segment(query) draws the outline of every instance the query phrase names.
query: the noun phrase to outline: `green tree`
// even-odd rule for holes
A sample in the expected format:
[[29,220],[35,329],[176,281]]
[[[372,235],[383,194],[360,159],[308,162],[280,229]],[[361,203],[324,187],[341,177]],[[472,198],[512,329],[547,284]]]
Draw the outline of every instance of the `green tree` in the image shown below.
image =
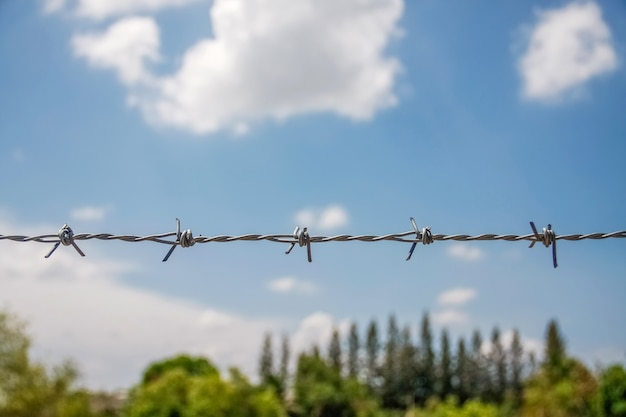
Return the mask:
[[490,374],[490,391],[489,396],[491,400],[500,403],[504,400],[504,394],[507,389],[507,379],[506,354],[500,338],[500,330],[495,326],[492,331],[491,340],[491,346],[489,354]]
[[459,338],[454,370],[453,388],[453,392],[462,405],[467,400],[470,394],[470,363],[466,349],[464,338]]
[[400,401],[397,390],[398,386],[398,354],[400,342],[400,336],[398,326],[394,315],[390,315],[387,330],[387,336],[385,346],[385,354],[381,371],[382,380],[381,393],[383,407],[388,408],[398,408],[403,405]]
[[333,329],[328,349],[328,359],[330,366],[334,368],[341,375],[342,367],[342,355],[340,338],[338,329]]
[[524,352],[519,331],[514,329],[511,343],[509,351],[510,361],[510,380],[509,385],[514,405],[516,407],[520,405],[522,399],[524,362]]
[[626,369],[621,365],[616,364],[611,366],[604,370],[601,374],[598,393],[598,403],[600,415],[604,417],[626,417]]
[[266,333],[264,337],[259,362],[259,378],[262,384],[272,386],[278,391],[280,390],[280,386],[279,377],[276,375],[274,367],[274,357],[271,334]]
[[41,364],[31,361],[29,356],[30,340],[25,331],[25,324],[12,314],[0,311],[0,417],[53,417],[76,414],[77,410],[87,417],[92,415],[88,402],[88,398],[80,391],[73,388],[78,376],[77,368],[70,362],[63,363],[50,371]]
[[423,405],[430,396],[434,394],[435,374],[435,356],[433,346],[433,339],[428,312],[424,313],[421,324],[420,331],[419,360],[417,376],[417,384],[416,397],[418,404]]
[[[285,417],[286,413],[273,387],[263,386],[253,387],[237,369],[231,369],[229,381],[223,380],[217,371],[201,372],[191,372],[184,366],[168,366],[167,364],[180,363],[179,356],[150,365],[148,369],[156,367],[163,370],[157,378],[151,378],[132,388],[125,413],[126,417],[202,417],[206,416],[219,417],[244,416]],[[210,367],[202,366],[203,369],[216,369],[207,361]],[[204,362],[198,359],[197,363]]]
[[438,380],[436,392],[440,398],[444,399],[452,394],[452,361],[449,337],[447,330],[444,328],[441,334],[441,352],[438,365]]
[[597,381],[588,369],[578,360],[568,357],[563,339],[555,321],[551,320],[547,327],[545,345],[545,357],[540,370],[530,377],[526,384],[522,409],[522,416],[565,417],[588,416],[593,414],[594,408],[594,399],[597,393]]
[[280,389],[280,393],[283,397],[287,390],[289,375],[289,370],[290,350],[289,339],[285,334],[282,339],[281,347],[280,364],[279,375]]
[[378,365],[380,345],[379,341],[378,328],[376,321],[372,320],[367,328],[366,345],[366,384],[373,392],[377,387]]
[[352,322],[350,327],[348,341],[348,355],[347,366],[348,376],[352,378],[356,378],[360,375],[359,368],[359,358],[360,344],[357,325],[355,322]]
[[368,393],[368,388],[352,378],[344,378],[331,366],[320,358],[313,355],[302,354],[299,358],[294,383],[294,415],[305,417],[373,417],[378,413],[378,406],[376,402]]
[[487,396],[487,391],[489,384],[489,376],[487,371],[485,358],[482,352],[482,347],[483,341],[482,336],[479,330],[475,329],[472,335],[472,347],[468,372],[469,370],[470,398],[485,399]]
[[402,332],[398,357],[398,387],[397,389],[400,403],[406,408],[412,407],[415,402],[416,379],[417,367],[417,355],[416,348],[412,342],[410,326],[406,326]]
[[144,372],[142,378],[142,383],[147,384],[158,379],[171,369],[180,369],[186,374],[191,376],[202,375],[215,375],[219,373],[216,367],[205,358],[201,357],[194,357],[183,354],[150,364]]

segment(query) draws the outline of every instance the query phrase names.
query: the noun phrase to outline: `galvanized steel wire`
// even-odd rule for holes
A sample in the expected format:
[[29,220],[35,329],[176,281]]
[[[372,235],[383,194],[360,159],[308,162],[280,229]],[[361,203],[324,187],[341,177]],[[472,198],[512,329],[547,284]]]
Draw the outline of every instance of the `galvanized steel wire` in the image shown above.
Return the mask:
[[301,229],[297,226],[292,234],[249,234],[241,235],[193,236],[190,229],[180,231],[180,222],[177,218],[177,230],[173,232],[141,236],[128,234],[120,235],[105,233],[82,233],[74,234],[73,230],[67,225],[63,225],[57,233],[31,236],[21,235],[0,235],[0,240],[6,240],[18,242],[28,242],[51,243],[55,245],[45,257],[47,258],[62,244],[66,246],[73,246],[81,256],[85,256],[81,249],[77,246],[76,241],[92,240],[92,239],[108,241],[117,240],[127,242],[153,242],[172,246],[162,261],[167,261],[177,245],[186,248],[198,243],[228,243],[238,241],[266,241],[291,245],[285,253],[289,254],[295,245],[306,246],[308,261],[312,262],[311,249],[311,244],[315,243],[340,242],[377,242],[388,241],[408,243],[412,245],[406,260],[410,259],[416,246],[420,242],[425,245],[438,241],[454,241],[461,242],[484,241],[530,241],[530,248],[537,242],[541,243],[546,247],[552,247],[553,265],[557,268],[556,249],[556,241],[561,240],[571,241],[592,240],[599,240],[613,238],[626,238],[626,230],[604,233],[573,234],[557,235],[550,224],[539,233],[532,221],[530,223],[533,233],[521,235],[513,234],[481,234],[477,235],[457,234],[432,234],[430,227],[419,229],[414,220],[410,218],[414,230],[404,232],[381,235],[349,235],[345,234],[330,236],[311,236],[306,227]]

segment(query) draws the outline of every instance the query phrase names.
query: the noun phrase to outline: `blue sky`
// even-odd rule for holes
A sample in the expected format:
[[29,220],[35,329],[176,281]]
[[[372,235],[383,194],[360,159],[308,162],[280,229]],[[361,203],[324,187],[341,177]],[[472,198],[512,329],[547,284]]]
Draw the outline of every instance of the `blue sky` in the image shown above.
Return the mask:
[[[410,217],[438,234],[529,233],[531,219],[540,228],[551,222],[557,234],[607,232],[626,229],[625,105],[626,7],[622,2],[445,2],[386,0],[332,1],[240,0],[48,0],[36,2],[0,1],[0,169],[3,193],[0,202],[0,234],[48,234],[67,222],[75,231],[142,235],[174,231],[176,218],[196,235],[290,234],[296,225],[307,226],[313,235],[390,233],[411,230]],[[546,321],[558,318],[572,353],[591,364],[626,360],[625,241],[611,240],[558,243],[559,269],[552,269],[550,251],[539,244],[529,250],[526,242],[436,243],[417,247],[410,263],[404,261],[410,245],[395,242],[313,244],[313,263],[306,262],[306,249],[297,247],[286,257],[287,246],[266,242],[212,243],[177,249],[167,263],[160,262],[169,247],[153,243],[79,241],[86,258],[63,246],[47,260],[48,245],[3,241],[0,253],[0,304],[27,319],[37,356],[51,363],[67,357],[76,358],[88,387],[108,389],[132,385],[147,362],[180,352],[205,354],[221,366],[236,365],[253,375],[263,332],[290,335],[295,351],[327,339],[331,328],[356,320],[364,327],[373,317],[383,325],[391,312],[415,331],[424,311],[429,311],[437,331],[446,326],[456,338],[481,328],[485,338],[496,324],[505,334],[518,327],[529,349],[539,349]]]

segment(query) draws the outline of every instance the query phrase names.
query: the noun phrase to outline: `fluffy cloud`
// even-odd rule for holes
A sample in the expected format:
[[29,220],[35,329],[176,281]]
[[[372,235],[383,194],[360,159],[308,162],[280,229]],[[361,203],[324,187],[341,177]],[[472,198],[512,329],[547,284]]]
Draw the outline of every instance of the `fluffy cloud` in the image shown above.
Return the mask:
[[433,313],[432,317],[433,323],[442,326],[454,325],[465,324],[469,321],[469,317],[467,313],[459,311],[452,309],[448,309]]
[[448,306],[452,305],[457,306],[463,305],[477,297],[478,293],[475,289],[467,288],[455,288],[446,291],[442,293],[438,296],[437,300],[440,305]]
[[[126,15],[141,12],[155,12],[162,9],[173,7],[179,7],[199,0],[77,0],[73,13],[80,17],[99,20],[115,16]],[[49,13],[58,12],[67,8],[68,4],[67,0],[44,0],[43,3],[44,12]]]
[[308,227],[312,229],[326,230],[330,230],[345,226],[349,220],[348,212],[342,207],[337,205],[331,205],[321,209],[313,208],[309,208],[298,211],[294,217],[297,224],[303,227]]
[[117,72],[118,76],[123,83],[130,85],[141,83],[146,84],[153,79],[146,67],[146,61],[157,61],[159,57],[159,29],[153,19],[144,17],[130,17],[118,21],[110,26],[105,32],[97,34],[88,34],[76,35],[71,39],[74,52],[77,56],[85,58],[89,64],[97,68],[111,69]]
[[610,30],[602,18],[600,6],[592,2],[573,2],[559,9],[540,12],[536,24],[530,33],[526,52],[519,60],[518,67],[524,81],[523,94],[526,98],[535,100],[552,101],[562,98],[564,94],[594,77],[614,70],[617,66],[617,59],[611,40]]
[[73,220],[84,221],[100,221],[104,219],[108,213],[112,210],[112,206],[84,206],[71,210],[70,216]]
[[338,329],[340,334],[344,334],[348,331],[350,324],[349,320],[342,320],[337,322],[332,316],[324,312],[317,312],[308,316],[302,320],[297,329],[292,336],[291,341],[293,349],[296,353],[310,350],[313,345],[320,347],[327,347],[332,334],[333,329]]
[[[186,51],[179,69],[174,74],[156,79],[145,71],[144,61],[158,58],[158,33],[154,21],[147,18],[128,18],[114,24],[105,33],[76,36],[73,42],[76,55],[87,59],[92,66],[115,69],[124,83],[131,85],[148,80],[151,88],[130,89],[128,102],[140,109],[148,121],[156,125],[176,127],[200,134],[226,129],[236,132],[246,132],[250,122],[267,118],[281,120],[294,115],[313,112],[330,112],[356,120],[370,119],[379,110],[395,105],[397,100],[392,90],[400,66],[397,60],[385,55],[385,49],[390,41],[399,31],[396,25],[403,12],[403,0],[348,0],[337,2],[332,0],[302,1],[280,0],[217,0],[212,3],[210,14],[213,38],[201,40]],[[144,3],[160,3],[166,0],[144,0]],[[94,0],[83,3],[106,4]]]
[[484,256],[484,252],[480,248],[470,245],[466,243],[457,243],[450,246],[447,251],[448,255],[452,257],[466,261],[476,261],[482,259]]
[[284,277],[282,278],[278,278],[273,280],[268,283],[268,287],[271,291],[281,293],[305,293],[309,294],[318,291],[315,285],[309,282],[297,279],[292,277]]

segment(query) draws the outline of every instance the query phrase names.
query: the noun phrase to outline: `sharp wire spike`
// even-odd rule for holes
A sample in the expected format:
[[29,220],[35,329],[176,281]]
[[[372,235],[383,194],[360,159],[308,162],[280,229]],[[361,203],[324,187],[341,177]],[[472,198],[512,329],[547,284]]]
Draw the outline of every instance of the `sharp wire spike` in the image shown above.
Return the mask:
[[406,262],[410,260],[415,249],[417,245],[417,240],[421,239],[419,230],[414,218],[410,216],[410,220],[414,230],[416,234],[416,241],[412,243],[409,253],[406,259]]
[[535,235],[535,240],[531,241],[529,248],[533,247],[535,243],[539,242],[543,243],[546,248],[552,246],[553,267],[556,268],[558,267],[556,250],[556,235],[554,231],[551,224],[548,224],[547,228],[543,228],[543,233],[544,234],[540,235],[534,223],[531,220],[530,225],[533,231],[534,237]]
[[84,257],[85,255],[75,242],[73,238],[74,234],[70,226],[65,224],[59,229],[58,233],[59,241],[55,243],[54,247],[50,251],[44,258],[49,258],[56,250],[62,243],[65,246],[73,246],[74,248],[80,256]]
[[180,231],[180,221],[177,217],[176,220],[177,227],[176,232],[176,241],[171,247],[164,258],[163,258],[162,262],[166,262],[169,258],[178,244],[180,243],[181,232]]
[[307,246],[307,254],[308,262],[312,262],[311,245],[310,238],[307,227],[305,227],[301,230],[297,225],[293,233],[293,237],[294,241],[290,243],[290,247],[284,254],[290,254],[292,250],[297,243],[300,247]]

